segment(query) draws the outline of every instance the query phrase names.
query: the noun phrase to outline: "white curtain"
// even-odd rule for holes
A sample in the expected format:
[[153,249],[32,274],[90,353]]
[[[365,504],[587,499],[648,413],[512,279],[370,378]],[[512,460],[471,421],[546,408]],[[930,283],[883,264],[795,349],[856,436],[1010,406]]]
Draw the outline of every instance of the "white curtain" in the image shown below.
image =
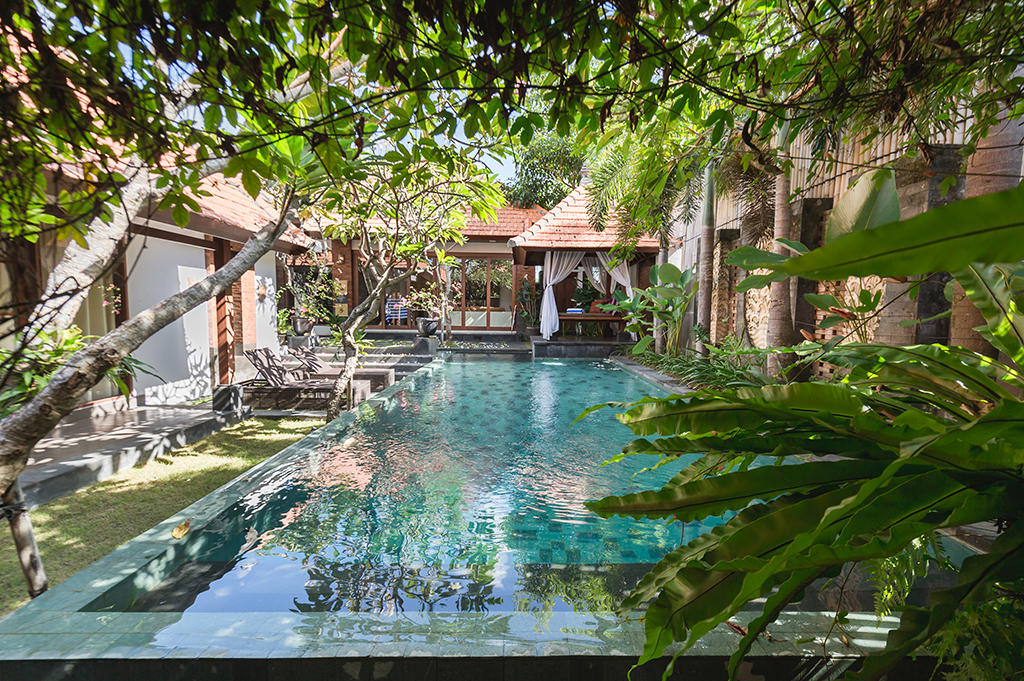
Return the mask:
[[553,291],[553,287],[573,273],[582,260],[584,254],[580,251],[547,251],[545,255],[543,275],[545,286],[542,298],[540,314],[540,330],[543,337],[548,340],[559,328],[558,312]]
[[611,255],[607,252],[602,252],[598,251],[597,257],[602,266],[607,270],[612,280],[625,288],[627,296],[631,298],[633,294],[633,285],[636,275],[625,260],[620,259],[614,267],[608,266],[612,259]]
[[599,260],[594,256],[585,256],[582,261],[584,271],[588,279],[595,289],[603,294],[608,294],[603,275],[604,270]]

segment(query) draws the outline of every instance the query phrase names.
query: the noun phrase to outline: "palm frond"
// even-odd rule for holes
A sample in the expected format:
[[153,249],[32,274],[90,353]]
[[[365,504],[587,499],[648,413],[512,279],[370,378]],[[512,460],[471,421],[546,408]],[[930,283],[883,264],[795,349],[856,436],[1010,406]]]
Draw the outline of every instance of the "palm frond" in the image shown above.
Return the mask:
[[588,215],[591,225],[600,232],[608,226],[611,216],[615,215],[627,180],[629,165],[628,145],[621,145],[618,147],[607,151],[594,161],[590,174],[590,182],[587,188],[588,204]]
[[774,199],[775,175],[750,163],[745,162],[743,155],[735,143],[723,153],[715,173],[715,186],[718,196],[732,195],[738,197],[740,204],[740,228],[742,233],[746,235],[745,242],[755,243],[771,233],[774,227]]

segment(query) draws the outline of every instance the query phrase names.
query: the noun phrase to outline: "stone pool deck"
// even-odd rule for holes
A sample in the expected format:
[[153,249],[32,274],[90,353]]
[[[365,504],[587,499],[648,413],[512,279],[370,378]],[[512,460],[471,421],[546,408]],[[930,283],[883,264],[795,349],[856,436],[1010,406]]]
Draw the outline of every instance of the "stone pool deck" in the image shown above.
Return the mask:
[[226,414],[213,412],[209,407],[142,407],[95,414],[86,408],[71,414],[60,423],[51,434],[36,445],[25,470],[19,477],[29,507],[36,506],[108,477],[120,470],[142,464],[173,449],[192,443],[244,418],[248,414]]
[[[641,653],[643,637],[639,622],[625,622],[611,613],[516,613],[402,613],[390,616],[354,613],[138,613],[53,612],[48,616],[10,617],[2,623],[5,631],[20,618],[22,634],[0,633],[0,676],[7,681],[26,679],[284,679],[305,678],[367,681],[374,679],[456,680],[481,675],[489,681],[514,680],[622,679]],[[758,640],[741,669],[740,679],[795,679],[830,666],[837,673],[868,652],[882,648],[888,626],[877,626],[873,614],[851,615],[851,624],[824,644],[820,636],[833,620],[829,613],[785,613],[771,629],[772,641]],[[677,662],[673,679],[723,680],[728,659],[740,635],[723,625],[703,638]],[[928,679],[931,662],[923,659],[902,665],[901,680]],[[634,681],[659,679],[667,659],[650,663],[633,675]],[[733,622],[745,626],[756,612],[738,616]]]
[[612,356],[609,361],[657,385],[669,394],[680,395],[692,392],[692,389],[679,381],[668,375],[646,366],[626,356]]
[[535,336],[530,339],[533,357],[537,359],[556,358],[578,358],[601,359],[607,358],[620,348],[631,347],[634,343],[593,337],[555,336],[548,340],[540,336]]

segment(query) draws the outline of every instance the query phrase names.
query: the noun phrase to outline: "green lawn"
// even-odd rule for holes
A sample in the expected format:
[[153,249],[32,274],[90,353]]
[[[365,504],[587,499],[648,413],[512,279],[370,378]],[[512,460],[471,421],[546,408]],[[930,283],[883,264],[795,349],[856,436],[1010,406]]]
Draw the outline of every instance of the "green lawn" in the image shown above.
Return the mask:
[[[34,509],[31,514],[44,565],[52,587],[137,535],[169,517],[321,425],[322,421],[303,419],[250,419],[151,462],[145,466],[124,471],[106,480]],[[10,534],[4,527],[0,534],[0,616],[27,602],[28,598]]]

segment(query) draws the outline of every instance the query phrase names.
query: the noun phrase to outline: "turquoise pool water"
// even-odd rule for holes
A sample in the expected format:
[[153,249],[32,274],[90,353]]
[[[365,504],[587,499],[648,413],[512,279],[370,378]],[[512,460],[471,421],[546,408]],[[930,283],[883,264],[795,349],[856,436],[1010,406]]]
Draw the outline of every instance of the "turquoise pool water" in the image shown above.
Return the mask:
[[[66,672],[69,678],[249,678],[258,670],[314,678],[462,678],[472,674],[511,678],[621,678],[643,648],[643,621],[611,612],[612,605],[662,553],[707,527],[596,519],[582,508],[585,499],[658,485],[684,464],[640,473],[651,462],[636,458],[601,467],[631,436],[610,410],[592,415],[581,427],[569,425],[582,408],[601,401],[631,399],[660,390],[609,362],[568,361],[432,363],[375,397],[375,412],[342,416],[117,549],[0,621],[0,678],[35,680]],[[882,647],[897,617],[877,618],[872,610],[873,587],[857,572],[848,579],[810,587],[802,600],[771,625],[773,640],[755,642],[755,656],[786,668],[751,672],[770,678],[792,678],[808,659],[859,656]],[[684,673],[722,667],[738,641],[736,632],[722,624],[686,653],[707,658]],[[844,637],[824,636],[835,628],[835,609],[850,611]],[[171,530],[187,518],[193,530],[177,539]],[[739,612],[733,621],[745,627],[757,612]],[[916,604],[928,597],[923,588],[909,600]]]
[[[627,519],[600,520],[583,507],[584,500],[661,485],[684,464],[644,472],[654,457],[630,457],[622,462],[601,466],[632,438],[629,430],[614,418],[615,410],[603,410],[572,426],[573,420],[588,406],[611,400],[630,400],[661,392],[655,386],[607,362],[575,361],[446,361],[413,388],[396,392],[390,408],[361,418],[336,441],[320,444],[304,465],[253,490],[204,529],[206,550],[183,564],[154,589],[129,606],[137,611],[237,612],[241,611],[342,612],[608,610],[655,561],[681,541],[680,525]],[[706,528],[687,526],[687,541]]]

